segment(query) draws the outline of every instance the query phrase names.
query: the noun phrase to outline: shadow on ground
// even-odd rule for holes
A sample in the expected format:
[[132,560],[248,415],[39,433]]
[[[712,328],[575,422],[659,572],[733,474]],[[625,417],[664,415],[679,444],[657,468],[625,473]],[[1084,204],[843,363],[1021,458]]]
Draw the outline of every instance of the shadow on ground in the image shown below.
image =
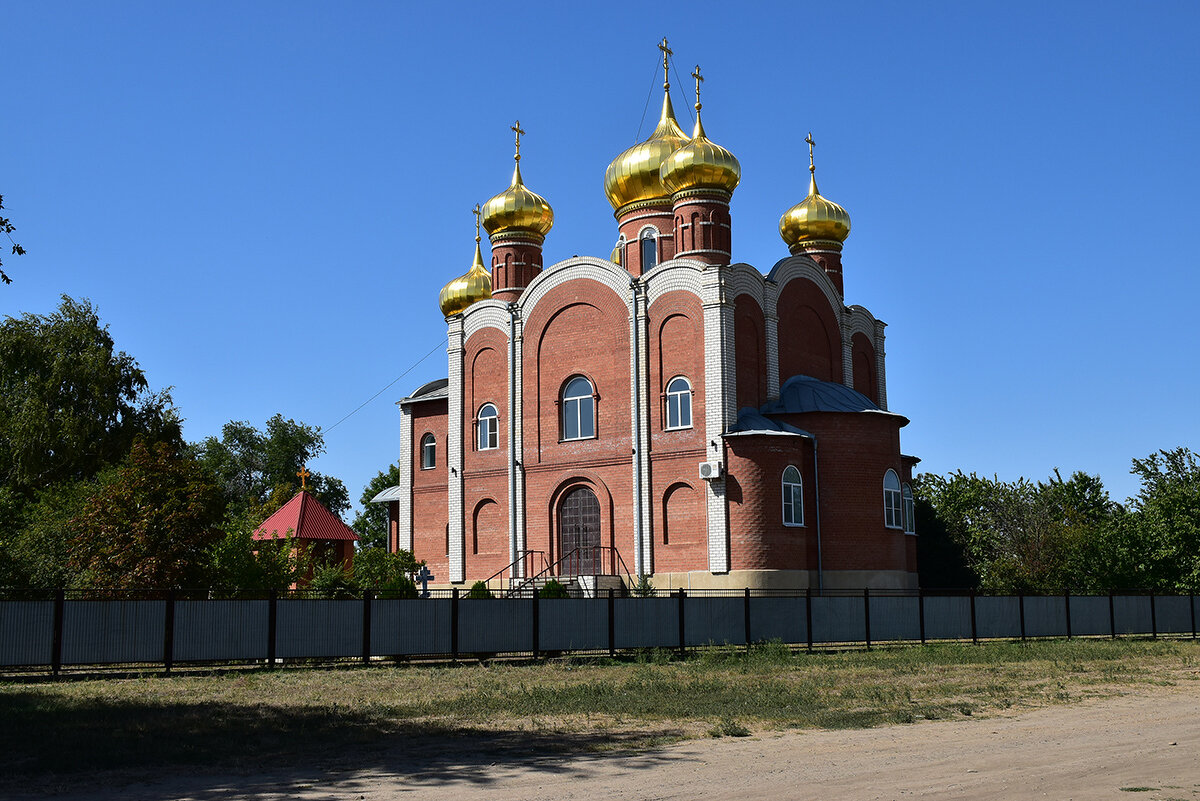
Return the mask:
[[170,781],[170,796],[199,800],[291,796],[336,785],[339,793],[365,792],[380,779],[402,778],[414,788],[451,783],[479,786],[502,780],[510,767],[557,774],[586,773],[597,759],[624,758],[630,769],[650,768],[664,759],[659,746],[684,736],[680,729],[665,727],[629,732],[463,729],[441,724],[390,718],[386,709],[377,713],[336,706],[289,708],[213,702],[202,703],[89,699],[74,701],[58,698],[51,704],[40,693],[11,690],[0,697],[0,797],[96,797],[98,788],[120,789],[120,798],[163,797],[161,783]]

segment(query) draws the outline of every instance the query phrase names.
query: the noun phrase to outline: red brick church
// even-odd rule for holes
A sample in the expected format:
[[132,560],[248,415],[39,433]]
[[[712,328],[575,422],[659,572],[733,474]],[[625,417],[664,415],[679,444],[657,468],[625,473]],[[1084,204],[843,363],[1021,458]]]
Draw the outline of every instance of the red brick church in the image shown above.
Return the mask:
[[[883,321],[843,299],[842,247],[851,229],[847,211],[818,193],[813,165],[808,195],[782,215],[778,229],[789,252],[765,274],[752,265],[733,262],[731,200],[740,179],[740,164],[731,152],[708,138],[701,122],[697,68],[696,125],[690,137],[678,125],[666,79],[660,118],[650,137],[619,154],[608,167],[603,184],[617,223],[617,244],[610,257],[575,257],[546,266],[541,251],[555,219],[549,202],[526,186],[520,170],[520,124],[512,183],[478,210],[491,242],[490,270],[477,243],[472,269],[446,285],[439,298],[448,328],[448,378],[427,383],[402,401],[400,484],[376,497],[390,507],[390,548],[411,550],[443,584],[546,575],[648,577],[660,588],[915,588],[917,572],[910,480],[915,458],[902,455],[898,432],[909,420],[887,409]],[[663,42],[664,79],[669,52]]]

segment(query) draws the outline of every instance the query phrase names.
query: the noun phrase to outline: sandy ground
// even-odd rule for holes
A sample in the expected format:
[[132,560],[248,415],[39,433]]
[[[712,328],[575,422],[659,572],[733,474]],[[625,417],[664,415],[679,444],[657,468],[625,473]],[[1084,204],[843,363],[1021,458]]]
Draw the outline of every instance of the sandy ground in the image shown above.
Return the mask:
[[865,730],[760,733],[752,737],[692,740],[634,755],[546,755],[535,743],[462,738],[436,743],[397,742],[377,751],[336,758],[314,768],[239,775],[170,774],[145,781],[95,776],[96,785],[52,796],[63,799],[193,799],[200,801],[303,799],[386,801],[397,799],[493,799],[497,801],[656,799],[775,801],[782,799],[974,799],[1103,799],[1148,800],[1200,799],[1200,686],[1191,681],[1172,687],[1138,689],[1123,696],[996,717],[930,722]]

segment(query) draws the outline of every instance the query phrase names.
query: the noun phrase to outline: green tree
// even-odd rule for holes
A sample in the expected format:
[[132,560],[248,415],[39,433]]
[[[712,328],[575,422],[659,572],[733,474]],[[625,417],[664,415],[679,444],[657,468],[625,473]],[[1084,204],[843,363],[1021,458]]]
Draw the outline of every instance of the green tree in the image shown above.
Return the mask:
[[[250,513],[259,523],[301,489],[301,483],[297,474],[304,465],[325,451],[320,428],[306,425],[276,414],[267,421],[265,430],[261,431],[246,422],[232,421],[223,426],[221,438],[209,437],[193,447],[200,461],[217,476],[223,487],[230,511],[235,517]],[[318,500],[340,517],[349,509],[348,491],[339,479],[312,472],[307,479],[309,489]]]
[[[12,238],[11,234],[15,231],[15,227],[8,218],[0,216],[0,231],[3,231],[9,240],[11,247],[11,251],[13,255],[24,255],[25,251],[22,246],[15,242]],[[12,279],[2,270],[2,261],[0,261],[0,280],[5,284],[12,284]],[[3,196],[0,194],[0,210],[3,210]]]
[[239,521],[227,521],[223,535],[211,544],[206,555],[206,586],[222,597],[228,598],[286,590],[310,572],[311,563],[307,549],[289,536],[277,539],[253,540],[252,535],[256,525],[245,517]]
[[1183,446],[1172,450],[1162,450],[1143,459],[1133,459],[1131,471],[1141,479],[1141,490],[1130,502],[1130,515],[1124,523],[1131,529],[1115,539],[1127,546],[1131,540],[1137,543],[1136,550],[1126,550],[1127,566],[1149,583],[1144,586],[1171,591],[1192,591],[1200,588],[1200,464],[1195,453]]
[[22,314],[19,318],[7,317],[0,326],[0,488],[0,509],[16,516],[38,491],[56,483],[90,479],[105,467],[126,457],[136,435],[175,446],[182,444],[179,419],[167,391],[151,392],[144,374],[130,355],[116,350],[114,341],[90,303],[63,296],[57,311],[49,315]]
[[370,501],[383,490],[399,485],[399,472],[397,464],[390,464],[387,473],[381,471],[368,483],[360,497],[361,508],[356,514],[351,526],[360,537],[358,545],[360,549],[369,548],[377,548],[386,549],[388,533],[388,509],[386,504],[377,504]]

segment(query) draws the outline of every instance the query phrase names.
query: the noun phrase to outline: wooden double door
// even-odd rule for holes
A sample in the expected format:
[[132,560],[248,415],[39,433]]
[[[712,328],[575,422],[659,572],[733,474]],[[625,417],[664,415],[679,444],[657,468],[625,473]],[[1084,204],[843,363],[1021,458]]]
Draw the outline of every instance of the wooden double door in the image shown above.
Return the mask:
[[603,573],[603,564],[601,544],[601,525],[600,504],[594,492],[586,487],[577,487],[566,494],[561,502],[558,518],[560,555],[564,559],[559,572],[563,575],[597,575]]

